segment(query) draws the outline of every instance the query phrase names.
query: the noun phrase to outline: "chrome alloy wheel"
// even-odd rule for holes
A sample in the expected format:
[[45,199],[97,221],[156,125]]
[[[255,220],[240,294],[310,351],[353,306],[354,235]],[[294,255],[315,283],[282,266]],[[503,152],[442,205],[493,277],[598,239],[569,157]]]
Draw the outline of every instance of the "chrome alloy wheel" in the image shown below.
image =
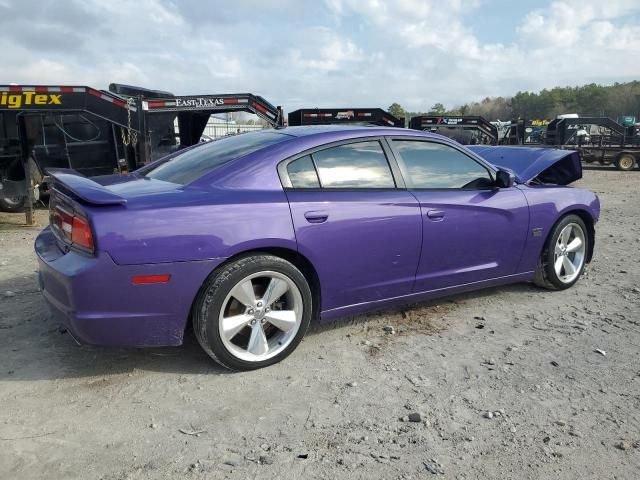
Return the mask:
[[292,279],[281,273],[273,271],[263,271],[247,276],[235,285],[225,299],[219,317],[219,329],[220,337],[226,349],[234,356],[242,360],[252,362],[264,361],[279,354],[292,342],[301,325],[303,313],[303,302],[301,292]]
[[557,240],[554,251],[554,268],[559,280],[563,283],[571,283],[580,274],[585,258],[586,246],[584,230],[577,223],[570,223],[563,228]]

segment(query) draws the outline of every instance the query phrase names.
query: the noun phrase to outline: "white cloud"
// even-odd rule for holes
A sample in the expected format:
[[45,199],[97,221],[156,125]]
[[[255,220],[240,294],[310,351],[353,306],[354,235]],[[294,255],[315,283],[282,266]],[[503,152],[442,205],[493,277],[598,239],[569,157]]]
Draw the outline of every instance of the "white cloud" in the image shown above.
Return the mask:
[[0,44],[4,45],[0,73],[5,82],[89,84],[102,89],[114,81],[183,93],[215,93],[252,91],[289,110],[305,106],[387,106],[396,100],[409,109],[426,109],[438,101],[450,106],[489,96],[513,94],[517,91],[598,82],[622,81],[640,77],[640,32],[640,3],[630,0],[557,0],[540,9],[537,2],[522,18],[503,23],[504,35],[494,34],[491,41],[483,40],[476,18],[490,3],[458,0],[444,2],[432,0],[326,0],[322,2],[236,0],[227,4],[213,4],[199,0],[81,1],[58,2],[39,0],[0,1]]
[[640,29],[637,25],[637,16],[640,12],[640,5],[636,2],[610,0],[606,2],[590,0],[565,0],[553,2],[548,8],[530,12],[519,27],[519,50],[523,50],[523,45],[533,45],[524,60],[533,59],[541,61],[535,67],[549,79],[538,84],[545,87],[561,84],[580,84],[595,80],[604,81],[623,80],[640,76],[640,65],[628,59],[637,58],[640,53]]
[[320,73],[343,70],[347,68],[347,64],[361,61],[364,55],[361,49],[354,44],[350,39],[339,36],[336,32],[324,27],[307,28],[303,33],[304,41],[301,37],[299,42],[295,42],[296,46],[288,48],[290,66],[301,70],[306,74],[316,76]]
[[32,62],[21,65],[12,71],[10,76],[6,81],[13,83],[21,83],[23,84],[38,83],[36,79],[42,76],[43,72],[46,72],[46,76],[50,79],[51,83],[66,83],[73,72],[67,66],[62,63],[44,59],[39,59]]

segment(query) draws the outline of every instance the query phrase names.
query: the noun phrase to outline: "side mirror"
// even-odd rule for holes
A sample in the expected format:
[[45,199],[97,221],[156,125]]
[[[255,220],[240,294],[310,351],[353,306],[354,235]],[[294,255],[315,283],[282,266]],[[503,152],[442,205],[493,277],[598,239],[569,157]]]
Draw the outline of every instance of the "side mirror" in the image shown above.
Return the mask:
[[515,178],[513,174],[504,170],[499,169],[496,174],[496,186],[499,188],[509,188],[513,186],[515,181]]

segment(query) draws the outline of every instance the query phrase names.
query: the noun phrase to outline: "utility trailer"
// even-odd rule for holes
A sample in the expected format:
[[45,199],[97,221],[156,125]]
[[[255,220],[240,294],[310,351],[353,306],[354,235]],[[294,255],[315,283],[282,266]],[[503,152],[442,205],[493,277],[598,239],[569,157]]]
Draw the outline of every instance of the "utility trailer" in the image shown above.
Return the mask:
[[631,170],[636,165],[640,165],[640,124],[625,126],[607,117],[580,117],[554,119],[547,127],[545,141],[547,145],[565,149],[578,150],[586,163],[592,163],[597,162],[604,165],[614,164],[620,170]]
[[377,108],[319,108],[311,109],[307,108],[293,111],[288,114],[288,126],[318,125],[339,124],[360,124],[384,126],[404,128],[404,120],[399,119],[383,109]]
[[[104,168],[108,166],[110,171],[120,165],[117,160],[123,157],[124,152],[120,142],[113,140],[120,134],[119,129],[127,129],[130,114],[136,115],[136,107],[117,95],[83,86],[20,86],[6,85],[0,87],[0,208],[10,211],[18,210],[24,206],[27,195],[27,185],[26,178],[30,177],[31,189],[37,200],[39,192],[37,186],[41,184],[47,167],[61,167],[72,168],[84,174],[94,174],[105,173]],[[116,154],[116,143],[120,151]]]
[[[167,128],[170,124],[172,130],[177,118],[180,146],[189,146],[199,143],[210,116],[214,114],[241,111],[253,113],[269,125],[273,127],[280,127],[284,125],[283,113],[280,106],[275,107],[262,97],[248,93],[236,94],[203,95],[185,96],[168,96],[160,98],[146,99],[140,99],[141,109],[143,113],[140,117],[139,130],[151,134],[148,138],[143,138],[140,152],[143,158],[143,164],[148,163],[169,153],[162,148],[165,142],[158,149],[159,141],[171,133]],[[125,96],[127,90],[121,90]]]
[[[26,206],[30,208],[33,202],[46,187],[43,183],[47,168],[70,168],[86,176],[91,176],[130,171],[183,147],[198,143],[211,114],[239,111],[252,112],[273,127],[283,125],[282,109],[272,105],[263,98],[250,93],[210,95],[176,96],[168,92],[111,83],[108,92],[85,86],[0,85],[0,210],[17,211]],[[176,119],[179,127],[177,134],[175,128]]]
[[[504,134],[500,136],[498,143],[502,145],[509,145],[540,146],[544,145],[547,127],[551,121],[544,119],[515,119],[510,122],[504,130]],[[496,122],[491,122],[495,124]]]
[[411,118],[409,128],[413,129],[433,132],[453,139],[464,145],[474,145],[478,144],[493,145],[498,145],[498,132],[497,127],[481,116],[416,116]]

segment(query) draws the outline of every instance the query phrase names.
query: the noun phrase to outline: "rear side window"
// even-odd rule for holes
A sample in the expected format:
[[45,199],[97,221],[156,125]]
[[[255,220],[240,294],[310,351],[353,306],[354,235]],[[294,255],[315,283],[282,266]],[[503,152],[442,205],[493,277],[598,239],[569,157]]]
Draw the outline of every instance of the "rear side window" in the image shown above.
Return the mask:
[[408,176],[407,180],[412,188],[437,189],[483,189],[492,188],[494,183],[488,170],[478,162],[454,148],[446,145],[425,141],[393,140],[393,145],[398,154]]
[[319,188],[320,185],[317,174],[310,155],[308,155],[292,162],[287,165],[287,172],[293,188]]
[[381,145],[378,141],[367,141],[347,144],[319,151],[311,154],[317,170],[322,188],[395,188],[395,183],[386,157]]
[[146,172],[146,177],[183,185],[190,183],[211,171],[216,167],[265,147],[285,140],[292,137],[283,134],[268,132],[252,132],[226,137],[186,151],[176,155]]

